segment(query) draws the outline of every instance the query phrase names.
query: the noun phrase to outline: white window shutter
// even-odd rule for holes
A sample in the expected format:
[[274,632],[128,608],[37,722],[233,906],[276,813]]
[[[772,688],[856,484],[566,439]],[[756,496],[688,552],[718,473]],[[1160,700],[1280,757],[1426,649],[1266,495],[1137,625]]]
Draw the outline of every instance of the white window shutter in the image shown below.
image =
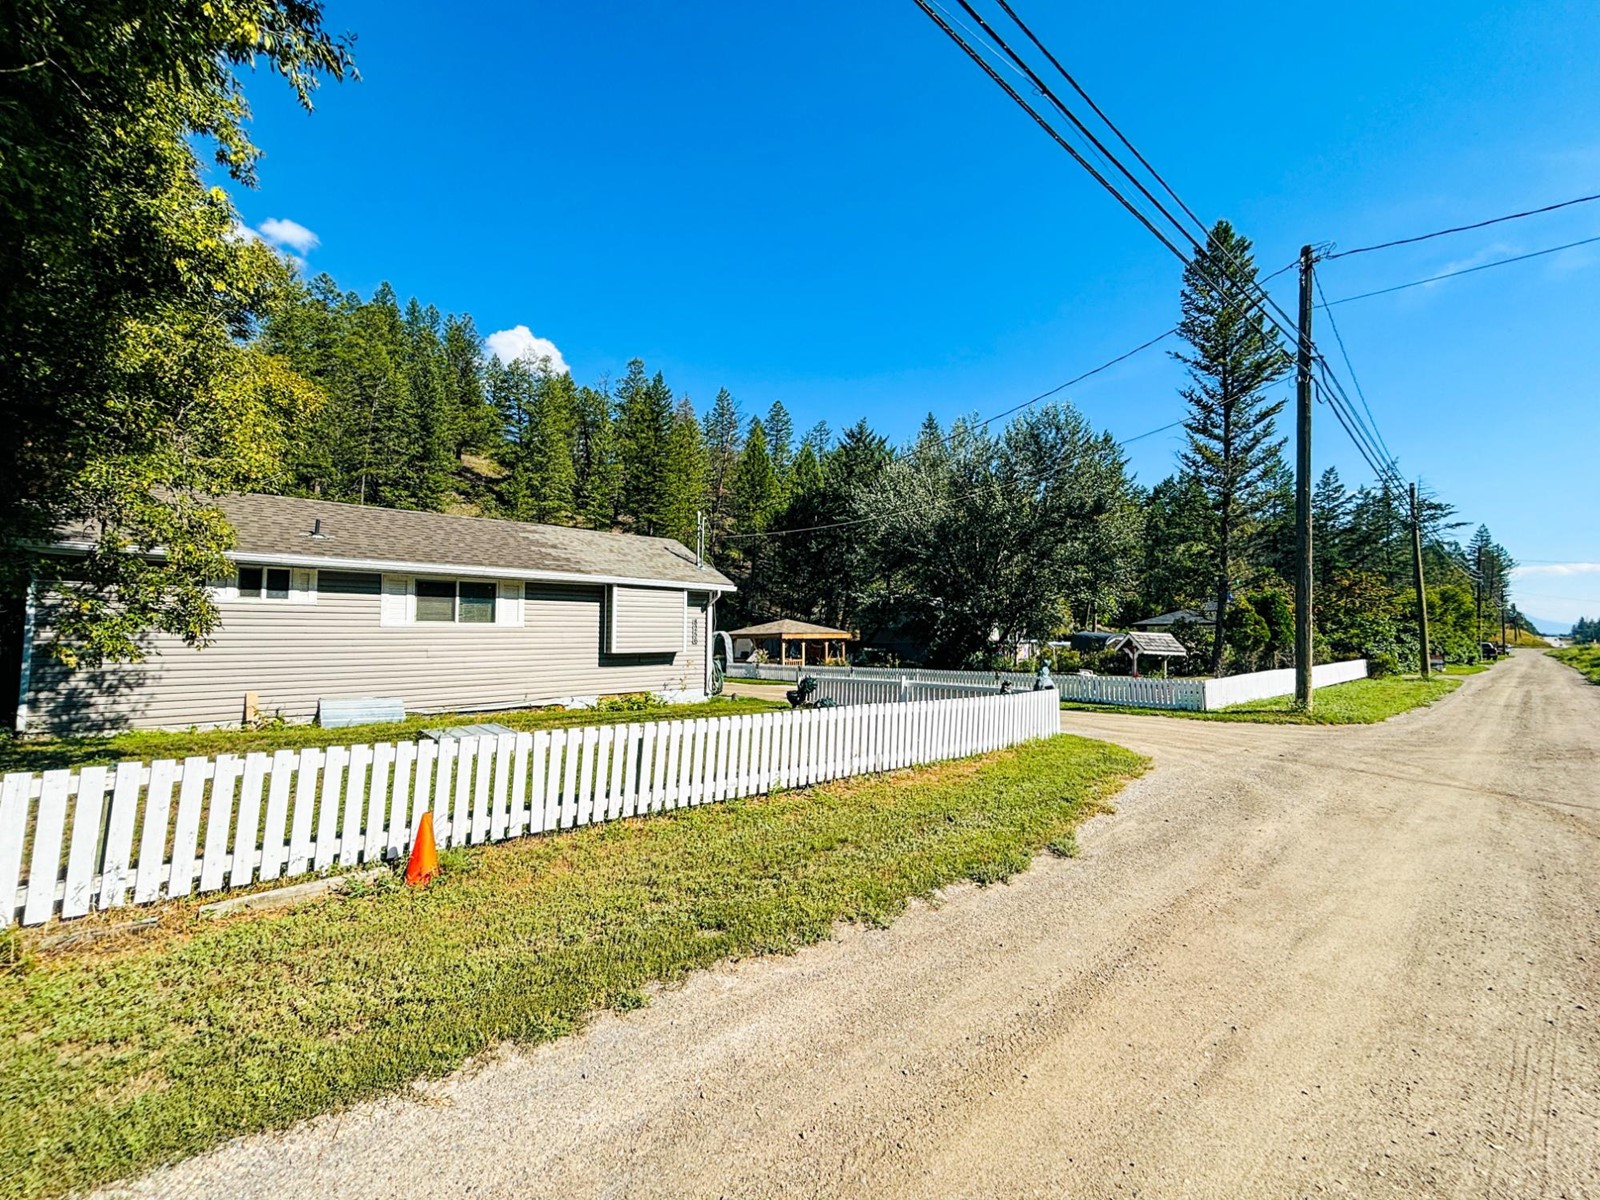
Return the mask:
[[386,626],[410,625],[414,620],[414,587],[411,577],[396,575],[383,575],[382,582],[380,624]]
[[291,569],[290,602],[300,604],[316,604],[316,571],[311,569]]
[[498,594],[495,613],[495,625],[521,627],[524,623],[524,584],[519,581],[500,581],[498,585]]

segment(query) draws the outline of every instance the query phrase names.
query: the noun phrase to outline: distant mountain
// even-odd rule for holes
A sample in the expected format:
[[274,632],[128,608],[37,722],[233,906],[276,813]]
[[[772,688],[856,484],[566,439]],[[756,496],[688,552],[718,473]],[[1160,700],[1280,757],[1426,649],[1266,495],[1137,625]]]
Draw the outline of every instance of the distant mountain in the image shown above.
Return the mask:
[[1524,614],[1527,618],[1542,635],[1566,636],[1572,630],[1572,622],[1543,618],[1529,614]]

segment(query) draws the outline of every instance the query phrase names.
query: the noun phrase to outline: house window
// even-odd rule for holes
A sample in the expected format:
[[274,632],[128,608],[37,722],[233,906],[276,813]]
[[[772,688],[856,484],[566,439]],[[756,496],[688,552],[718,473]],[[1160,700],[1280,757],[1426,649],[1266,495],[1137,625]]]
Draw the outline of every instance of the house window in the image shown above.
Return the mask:
[[415,621],[422,622],[475,624],[496,624],[496,584],[492,582],[416,579],[415,584]]
[[241,598],[263,598],[275,600],[288,600],[290,593],[291,571],[285,568],[239,567],[238,572],[238,593]]

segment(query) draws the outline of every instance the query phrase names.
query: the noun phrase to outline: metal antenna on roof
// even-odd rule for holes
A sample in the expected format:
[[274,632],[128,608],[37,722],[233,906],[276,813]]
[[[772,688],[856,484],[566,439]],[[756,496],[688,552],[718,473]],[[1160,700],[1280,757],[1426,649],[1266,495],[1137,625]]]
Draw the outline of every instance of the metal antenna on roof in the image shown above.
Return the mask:
[[697,509],[696,519],[697,523],[696,530],[696,570],[703,570],[705,565],[704,558],[706,527],[707,523],[705,513]]

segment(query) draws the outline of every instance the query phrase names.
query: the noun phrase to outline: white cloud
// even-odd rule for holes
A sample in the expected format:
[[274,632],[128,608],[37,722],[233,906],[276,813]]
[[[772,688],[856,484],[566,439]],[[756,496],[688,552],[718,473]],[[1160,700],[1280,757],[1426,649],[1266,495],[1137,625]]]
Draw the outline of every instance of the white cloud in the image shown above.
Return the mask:
[[241,222],[235,221],[228,236],[231,241],[262,241],[261,235]]
[[257,228],[260,237],[278,249],[289,249],[302,257],[320,245],[320,240],[315,233],[297,222],[287,219],[267,218]]
[[1565,577],[1600,574],[1600,562],[1572,562],[1525,565],[1521,565],[1513,568],[1512,575],[1519,578],[1543,576]]
[[505,364],[518,359],[530,360],[536,363],[543,361],[553,374],[569,374],[570,370],[561,353],[554,343],[548,339],[535,336],[527,325],[517,325],[512,328],[491,333],[484,339],[488,350]]

